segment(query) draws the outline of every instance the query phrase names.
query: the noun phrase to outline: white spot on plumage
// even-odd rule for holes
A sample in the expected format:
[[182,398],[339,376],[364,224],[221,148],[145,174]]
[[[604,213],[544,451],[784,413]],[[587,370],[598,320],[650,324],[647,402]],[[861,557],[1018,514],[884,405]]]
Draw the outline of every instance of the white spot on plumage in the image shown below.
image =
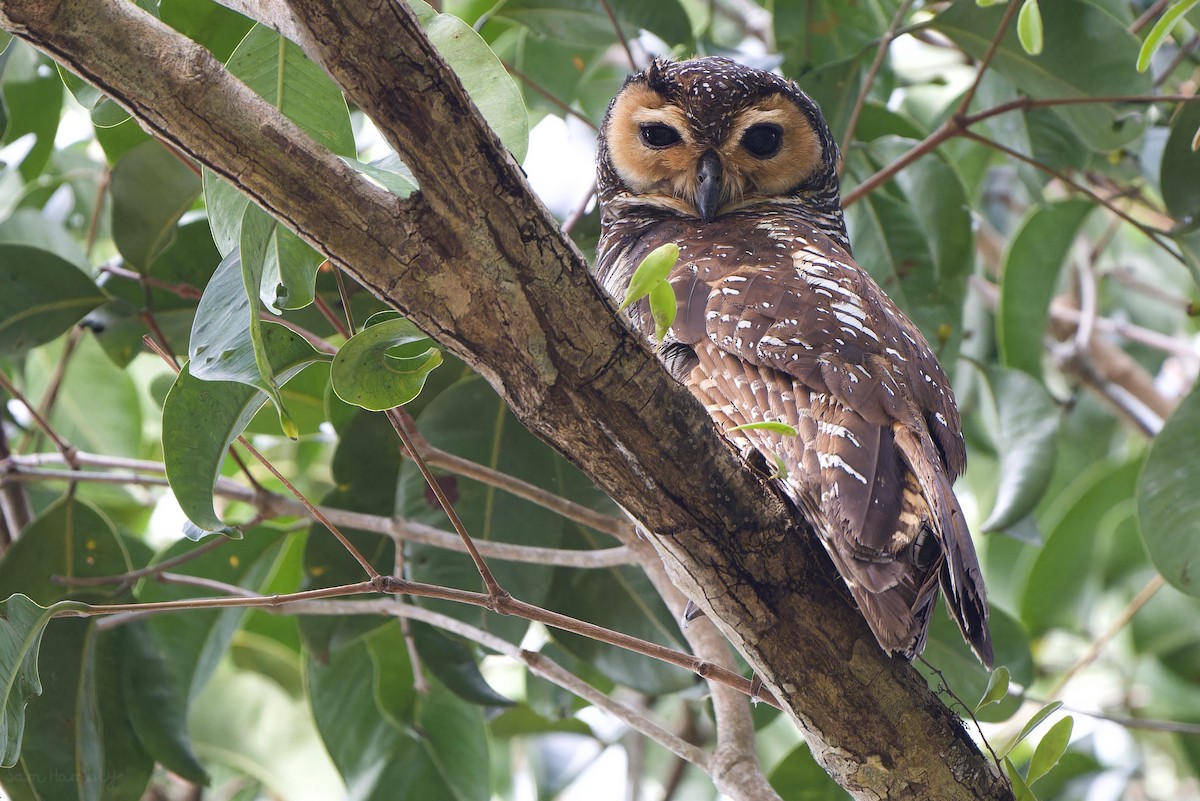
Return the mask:
[[818,452],[817,455],[819,465],[824,469],[834,467],[841,470],[854,479],[865,485],[867,482],[866,478],[847,463],[837,454],[829,454]]

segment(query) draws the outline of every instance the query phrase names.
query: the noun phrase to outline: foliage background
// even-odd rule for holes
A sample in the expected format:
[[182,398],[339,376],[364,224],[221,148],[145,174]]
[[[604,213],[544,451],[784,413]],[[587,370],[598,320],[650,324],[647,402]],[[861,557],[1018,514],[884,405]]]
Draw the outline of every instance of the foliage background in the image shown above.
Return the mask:
[[[653,53],[727,53],[796,78],[821,104],[845,151],[845,191],[855,255],[923,328],[954,378],[972,461],[960,488],[985,562],[998,656],[1015,682],[1006,699],[979,711],[983,731],[998,751],[1045,702],[1065,704],[1011,755],[1027,776],[1038,739],[1069,711],[1071,745],[1055,769],[1032,786],[1039,798],[1200,798],[1200,619],[1193,565],[1198,548],[1195,451],[1200,432],[1194,305],[1199,264],[1200,157],[1194,152],[1200,105],[1156,98],[1195,93],[1198,12],[1187,13],[1156,49],[1148,72],[1135,70],[1141,41],[1172,4],[1115,0],[1050,0],[1040,6],[1041,53],[1012,26],[982,74],[979,67],[1007,10],[1003,4],[813,0],[759,5],[746,1],[447,0],[425,24],[515,154],[585,253],[593,252],[599,222],[579,179],[564,188],[562,174],[589,174],[592,132],[630,67]],[[206,469],[171,476],[176,496],[161,488],[162,464],[215,466],[237,413],[266,399],[250,336],[243,270],[265,272],[251,292],[319,346],[312,354],[280,327],[264,324],[277,375],[303,368],[278,391],[298,439],[287,439],[271,404],[247,422],[247,437],[308,497],[380,528],[346,533],[378,569],[434,584],[478,590],[474,566],[419,532],[449,527],[385,419],[339,400],[321,347],[346,340],[339,283],[315,254],[221,184],[142,132],[120,109],[16,39],[0,55],[0,366],[9,400],[3,412],[5,558],[0,563],[0,598],[19,592],[36,601],[149,602],[244,590],[276,594],[362,580],[362,571],[330,535],[295,508],[225,489],[214,511]],[[598,708],[456,632],[327,601],[320,614],[282,615],[232,609],[50,622],[40,646],[42,695],[29,704],[20,761],[0,781],[13,798],[195,798],[255,798],[404,797],[455,798],[711,798],[708,778]],[[559,456],[526,432],[481,379],[448,356],[407,408],[474,538],[579,553],[616,548],[617,508]],[[140,5],[211,50],[245,81],[340,156],[376,162],[375,175],[402,195],[414,188],[365,120],[295,46],[208,0],[147,0]],[[592,640],[444,601],[419,605],[550,657],[603,691],[702,745],[715,735],[699,679],[680,670]],[[534,564],[522,559],[492,562],[499,582],[529,602],[686,651],[675,617],[636,564]],[[782,798],[844,798],[812,762],[791,725],[762,704],[754,709],[762,764]],[[932,679],[974,708],[989,681],[940,614],[927,653]],[[515,477],[610,517],[598,530],[496,488],[496,473]],[[182,509],[243,524],[243,539],[181,539]],[[94,585],[53,581],[125,574],[203,549],[199,556],[138,580]],[[145,334],[191,365],[182,380],[141,345]],[[351,286],[352,319],[360,324],[382,306]],[[451,454],[491,468],[482,482],[462,475]],[[255,465],[254,480],[280,498],[287,492],[277,478]],[[245,484],[235,460],[224,460],[221,475]],[[414,342],[399,357],[421,360],[428,343]],[[904,165],[886,184],[872,176]],[[88,475],[65,485],[68,466]]]

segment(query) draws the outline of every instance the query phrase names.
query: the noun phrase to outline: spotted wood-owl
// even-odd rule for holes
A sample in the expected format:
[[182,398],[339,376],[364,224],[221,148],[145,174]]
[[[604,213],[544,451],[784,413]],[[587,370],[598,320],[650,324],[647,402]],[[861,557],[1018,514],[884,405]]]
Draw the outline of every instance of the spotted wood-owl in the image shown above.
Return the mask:
[[[661,344],[666,365],[703,403],[721,431],[748,456],[761,451],[787,496],[807,518],[834,562],[881,647],[910,658],[922,650],[939,583],[961,632],[983,662],[992,663],[986,593],[972,542],[952,485],[967,461],[960,419],[948,380],[923,336],[852,256],[840,202],[837,168],[840,153],[818,106],[792,82],[720,57],[676,62],[660,59],[628,81],[609,107],[600,133],[597,182],[603,222],[595,271],[606,290],[619,301],[644,256],[662,244],[678,244],[681,256],[669,276],[677,304],[677,317]],[[630,306],[630,320],[649,340],[656,331],[646,300]],[[734,428],[763,421],[785,422],[796,434],[782,428]]]

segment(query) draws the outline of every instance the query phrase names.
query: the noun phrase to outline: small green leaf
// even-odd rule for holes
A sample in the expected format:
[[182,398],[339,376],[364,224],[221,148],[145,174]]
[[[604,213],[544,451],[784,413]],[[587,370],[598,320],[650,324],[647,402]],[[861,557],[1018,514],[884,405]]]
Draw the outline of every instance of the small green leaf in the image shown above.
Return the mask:
[[1034,714],[1029,721],[1022,729],[1015,739],[1008,746],[1004,752],[1005,756],[1009,753],[1026,738],[1047,718],[1055,712],[1063,705],[1061,701],[1054,701],[1047,704]]
[[1073,717],[1065,716],[1050,729],[1038,744],[1027,772],[1026,781],[1030,786],[1052,769],[1058,762],[1066,751],[1069,744],[1073,726]]
[[1003,760],[1004,770],[1010,781],[1013,787],[1013,793],[1016,801],[1037,801],[1036,797],[1030,789],[1019,771],[1009,758],[1005,757]]
[[392,312],[382,312],[368,320],[367,326],[343,345],[333,360],[330,377],[332,386],[338,397],[348,403],[373,411],[382,411],[408,403],[418,396],[429,374],[442,363],[441,351],[434,347],[423,347],[432,341],[412,323]]
[[789,472],[787,465],[779,455],[773,453],[771,455],[775,464],[776,468],[775,472],[770,477],[771,479],[775,479],[783,481],[787,479]]
[[1177,23],[1199,0],[1180,0],[1175,5],[1165,12],[1151,29],[1142,45],[1138,55],[1136,64],[1138,72],[1145,72],[1148,68],[1153,57]]
[[364,163],[355,159],[343,157],[343,161],[356,170],[362,173],[378,183],[390,192],[401,198],[406,198],[419,188],[415,178],[407,166],[394,153],[390,153],[369,163]]
[[976,713],[981,709],[992,704],[999,703],[1007,696],[1010,684],[1010,673],[1006,666],[1001,665],[994,670],[990,676],[988,685],[981,699],[974,709]]
[[0,332],[0,354],[15,355],[55,339],[103,302],[105,297],[92,280],[77,267],[49,251],[18,244],[0,244]]
[[671,270],[678,260],[680,250],[677,244],[667,243],[653,250],[643,259],[633,274],[624,299],[617,311],[623,311],[633,303],[650,293],[656,284],[665,281]]
[[670,283],[664,280],[654,285],[649,292],[649,302],[651,314],[656,326],[655,336],[657,341],[662,344],[668,331],[676,318],[677,310],[677,302],[673,287]]
[[25,708],[30,699],[41,694],[42,688],[38,672],[38,653],[43,633],[48,622],[60,605],[43,608],[24,595],[16,593],[0,603],[0,689],[3,693],[4,714],[0,724],[0,767],[12,768],[19,757],[25,722]]
[[1037,0],[1025,0],[1019,13],[1017,23],[1018,37],[1022,46],[1027,53],[1034,56],[1039,55],[1043,49],[1043,27],[1041,15]]
[[797,436],[798,432],[794,427],[788,424],[776,421],[760,421],[739,425],[728,429],[727,433],[745,430],[764,430],[789,436]]

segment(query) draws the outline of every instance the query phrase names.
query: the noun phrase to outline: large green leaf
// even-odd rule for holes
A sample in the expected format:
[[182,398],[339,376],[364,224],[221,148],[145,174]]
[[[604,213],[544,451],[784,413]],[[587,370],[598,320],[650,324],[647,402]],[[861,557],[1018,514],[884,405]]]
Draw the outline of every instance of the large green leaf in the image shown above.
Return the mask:
[[193,170],[180,156],[155,141],[137,146],[123,156],[113,168],[111,182],[113,239],[118,249],[132,268],[147,271],[155,259],[168,245],[179,219],[192,205],[202,188],[200,179]]
[[[925,158],[905,171],[900,178],[859,201],[847,210],[847,222],[856,259],[915,323],[945,364],[952,364],[957,354],[967,279],[971,269],[973,236],[964,188],[954,170],[939,158]],[[907,150],[906,141],[886,136],[851,154],[847,169],[859,181]]]
[[41,607],[24,595],[17,593],[0,602],[0,690],[3,694],[3,718],[0,722],[0,767],[9,768],[15,765],[21,746],[25,725],[25,708],[32,698],[42,694],[42,686],[38,671],[38,657],[43,632],[55,610]]
[[812,0],[804,3],[775,3],[773,19],[774,30],[780,52],[786,56],[785,69],[786,74],[800,76],[809,68],[859,56],[866,50],[876,44],[878,37],[885,31],[898,4],[892,0],[864,0],[854,3],[845,3],[838,0]]
[[[448,801],[485,801],[489,796],[487,771],[479,769],[489,763],[481,709],[458,699],[435,682],[425,696],[417,697],[411,680],[400,680],[405,651],[396,623],[370,636],[368,643],[360,641],[333,652],[325,664],[310,660],[306,673],[311,704],[321,737],[348,786],[355,788],[357,798],[367,801],[400,798],[436,798]],[[387,655],[381,664],[391,667],[391,675],[377,671],[371,653]]]
[[[1016,27],[1011,25],[993,59],[992,66],[1025,93],[1036,98],[1096,97],[1150,94],[1153,89],[1150,76],[1130,69],[1137,57],[1139,42],[1119,20],[1087,0],[1059,0],[1041,5],[1045,47],[1036,57],[1026,52],[1018,40]],[[1109,151],[1125,145],[1141,133],[1145,123],[1141,113],[1109,104],[1100,103],[1064,106],[1055,109],[1092,150]],[[989,47],[1005,9],[1001,4],[981,9],[974,0],[958,0],[936,17],[933,24],[974,58],[981,58]]]
[[[176,498],[184,512],[195,525],[207,532],[226,527],[213,508],[213,488],[227,449],[266,401],[267,395],[256,387],[229,381],[206,381],[193,377],[186,364],[167,395],[163,408],[163,446],[166,474]],[[282,383],[312,363],[329,358],[315,351],[303,337],[280,325],[267,323],[262,327],[266,355],[277,378]]]
[[985,531],[1004,529],[1014,524],[1032,511],[1045,492],[1054,467],[1060,411],[1042,385],[1025,373],[990,365],[984,372],[996,414],[993,439],[1000,456],[999,481],[992,509],[983,525]]
[[[529,120],[519,89],[499,58],[473,28],[452,14],[437,13],[422,0],[408,0],[440,55],[448,62],[485,118],[517,161],[522,161],[527,153]],[[676,0],[659,0],[662,5],[669,5]]]
[[1035,637],[1053,627],[1077,628],[1088,597],[1086,591],[1095,584],[1096,577],[1090,571],[1106,540],[1128,510],[1121,510],[1132,494],[1139,463],[1114,464],[1105,462],[1094,466],[1058,496],[1042,516],[1047,539],[1032,565],[1020,603],[1021,619]]
[[1196,490],[1200,480],[1196,457],[1200,444],[1200,390],[1194,389],[1168,419],[1154,440],[1137,485],[1137,508],[1138,526],[1152,562],[1168,582],[1181,591],[1193,596],[1200,596],[1200,494]]
[[0,355],[19,354],[58,337],[104,301],[105,297],[92,280],[78,268],[64,259],[45,250],[17,244],[0,244]]
[[19,173],[26,181],[32,181],[42,173],[54,149],[54,142],[61,116],[64,93],[63,84],[47,59],[22,41],[7,55],[2,98],[8,112],[8,125],[4,133],[3,144],[8,144],[27,134],[34,134],[36,142],[20,164]]
[[[522,426],[495,393],[479,376],[460,381],[434,398],[418,418],[419,428],[431,444],[455,454],[554,491],[559,488],[558,456]],[[563,538],[563,519],[552,512],[477,481],[458,477],[442,478],[470,535],[477,540],[500,540],[518,544],[557,547]],[[407,563],[412,579],[473,590],[482,588],[478,572],[467,555],[424,545],[409,545]],[[402,469],[397,510],[403,517],[449,530],[445,514],[427,492],[424,480],[410,461]],[[552,567],[495,561],[490,566],[500,584],[525,601],[540,605],[549,590]],[[441,602],[429,602],[430,606],[489,630],[518,642],[529,624],[519,619],[492,615],[479,609]]]
[[1055,202],[1031,208],[1010,241],[1003,259],[1003,275],[1000,300],[996,315],[997,339],[1003,363],[1040,379],[1042,375],[1042,353],[1051,301],[1058,286],[1060,275],[1080,227],[1094,205],[1087,201],[1078,199]]

